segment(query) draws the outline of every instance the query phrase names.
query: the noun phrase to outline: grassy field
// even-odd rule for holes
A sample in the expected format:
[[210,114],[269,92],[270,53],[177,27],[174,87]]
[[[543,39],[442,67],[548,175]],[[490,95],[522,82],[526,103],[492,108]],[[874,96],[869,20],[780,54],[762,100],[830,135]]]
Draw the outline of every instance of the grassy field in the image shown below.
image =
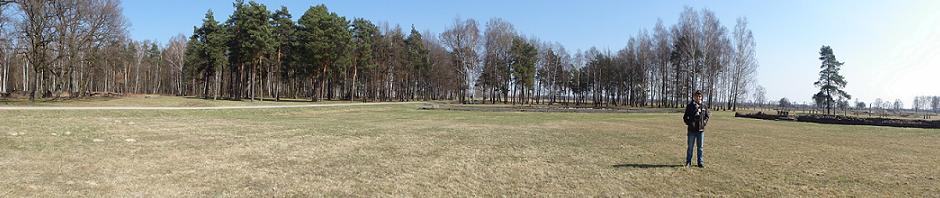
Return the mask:
[[[660,197],[697,195],[766,196],[827,196],[940,197],[940,130],[858,126],[845,126],[732,118],[731,113],[717,113],[705,135],[706,169],[683,167],[686,136],[678,113],[551,113],[418,110],[416,103],[374,106],[217,110],[120,110],[44,111],[5,110],[0,115],[0,197],[94,196],[113,197],[243,196],[252,197],[320,195],[335,196],[370,196],[397,195],[435,197],[451,195],[474,196],[582,195]],[[252,105],[245,102],[197,101],[206,105]],[[170,106],[180,102],[157,101],[149,105]],[[133,105],[146,98],[124,100],[124,105]],[[167,101],[191,101],[196,99],[171,98]]]

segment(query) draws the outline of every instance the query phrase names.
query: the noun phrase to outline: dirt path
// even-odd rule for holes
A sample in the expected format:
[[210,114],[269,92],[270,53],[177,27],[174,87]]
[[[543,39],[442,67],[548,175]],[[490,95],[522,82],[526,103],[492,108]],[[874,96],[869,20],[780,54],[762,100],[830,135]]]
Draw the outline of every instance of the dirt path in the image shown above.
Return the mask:
[[118,107],[29,107],[19,106],[15,107],[7,106],[0,107],[0,110],[212,110],[235,109],[259,109],[282,108],[292,108],[315,107],[330,107],[353,106],[368,106],[379,105],[402,104],[419,104],[424,102],[378,102],[376,103],[352,103],[330,104],[319,104],[297,105],[272,105],[250,106],[226,106],[204,107],[136,107],[132,106]]

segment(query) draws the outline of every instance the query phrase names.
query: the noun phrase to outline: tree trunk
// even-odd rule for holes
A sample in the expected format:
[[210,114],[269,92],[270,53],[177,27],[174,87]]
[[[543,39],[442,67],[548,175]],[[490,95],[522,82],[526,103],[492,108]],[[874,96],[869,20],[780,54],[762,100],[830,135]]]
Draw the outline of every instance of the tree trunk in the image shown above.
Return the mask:
[[350,96],[349,100],[356,100],[356,97],[358,93],[358,80],[357,75],[358,73],[357,64],[353,64],[353,70],[350,94]]
[[2,64],[2,73],[0,73],[0,83],[0,93],[8,93],[9,91],[7,90],[8,86],[9,70],[9,60],[4,55],[4,60]]
[[213,100],[217,100],[220,96],[221,95],[222,83],[221,84],[222,78],[221,78],[224,74],[224,69],[221,69],[216,72],[215,73],[215,81],[214,81],[216,85],[215,88],[215,93],[213,97]]
[[29,90],[30,84],[29,79],[30,81],[29,74],[29,61],[27,60],[28,61],[24,61],[23,72],[23,80],[22,84],[23,86],[23,90],[25,91]]
[[134,87],[135,87],[133,92],[135,93],[139,93],[140,85],[139,77],[140,73],[140,61],[138,61],[138,62],[135,66],[135,76]]
[[204,99],[208,99],[208,93],[210,77],[209,76],[209,72],[204,72],[203,93],[203,97]]
[[[177,81],[177,95],[180,96],[184,95],[183,86],[184,79],[183,78],[183,67],[181,64],[178,68]],[[196,86],[194,85],[193,85],[191,86]]]
[[328,78],[327,74],[327,70],[329,65],[329,63],[322,63],[322,69],[320,75],[320,85],[318,90],[317,99],[318,100],[324,96],[324,90],[326,87],[326,79]]

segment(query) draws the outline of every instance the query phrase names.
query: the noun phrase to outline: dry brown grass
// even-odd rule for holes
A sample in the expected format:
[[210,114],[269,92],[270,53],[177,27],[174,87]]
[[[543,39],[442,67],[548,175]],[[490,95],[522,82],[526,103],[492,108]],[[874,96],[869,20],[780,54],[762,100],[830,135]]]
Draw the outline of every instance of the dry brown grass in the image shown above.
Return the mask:
[[44,196],[102,196],[106,197],[153,196],[167,197],[242,196],[249,197],[322,195],[343,196],[409,195],[414,196],[542,196],[546,195],[659,196],[716,195],[747,196],[833,196],[940,197],[940,144],[940,130],[858,126],[844,126],[731,118],[729,113],[718,113],[705,136],[706,169],[678,167],[684,161],[685,133],[678,114],[570,113],[435,111],[417,110],[417,104],[402,105],[281,109],[145,111],[0,111],[0,197]]

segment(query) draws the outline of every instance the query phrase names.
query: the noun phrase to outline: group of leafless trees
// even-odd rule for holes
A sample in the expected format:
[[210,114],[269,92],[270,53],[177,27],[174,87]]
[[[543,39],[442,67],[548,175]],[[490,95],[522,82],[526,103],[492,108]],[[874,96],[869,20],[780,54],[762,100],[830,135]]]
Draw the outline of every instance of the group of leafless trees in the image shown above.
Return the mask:
[[754,90],[761,92],[753,77],[757,64],[755,52],[756,43],[745,18],[737,19],[734,28],[729,30],[711,10],[686,7],[675,25],[666,25],[660,19],[651,32],[645,29],[626,39],[626,47],[615,51],[592,48],[572,53],[559,44],[524,36],[509,22],[499,18],[491,19],[481,25],[476,20],[456,18],[442,33],[418,32],[414,26],[407,32],[400,27],[359,18],[349,20],[327,9],[325,5],[312,6],[295,22],[285,7],[271,11],[263,4],[238,0],[234,3],[235,11],[225,21],[217,21],[211,10],[189,38],[179,35],[172,38],[165,45],[150,41],[135,41],[127,37],[127,24],[117,0],[60,1],[17,0],[3,2],[0,24],[1,93],[21,92],[33,97],[82,96],[99,92],[187,95],[220,99],[273,99],[288,98],[361,100],[366,101],[453,100],[468,102],[528,104],[536,103],[597,106],[620,105],[672,107],[683,105],[695,89],[706,93],[706,102],[714,108],[734,109]]
[[712,11],[705,9],[698,11],[686,6],[677,24],[667,27],[660,19],[652,32],[643,30],[628,39],[625,47],[615,52],[603,51],[593,48],[572,54],[559,44],[521,36],[508,21],[497,18],[489,20],[482,34],[474,20],[456,20],[453,26],[442,35],[446,47],[456,60],[460,89],[471,88],[485,103],[560,103],[577,105],[588,104],[595,106],[616,105],[675,107],[683,104],[696,89],[706,92],[706,102],[715,108],[735,109],[746,97],[749,90],[757,90],[762,93],[753,95],[763,97],[763,89],[755,85],[753,76],[757,66],[755,51],[756,43],[745,18],[739,18],[733,30],[727,30]]
[[855,108],[850,107],[846,104],[838,103],[838,107],[844,111],[851,110],[866,112],[870,115],[884,116],[895,115],[910,115],[923,116],[924,119],[928,119],[932,116],[940,113],[940,96],[915,96],[909,109],[905,109],[904,104],[901,99],[895,99],[894,101],[886,100],[879,98],[868,104],[859,101],[855,101]]
[[[940,96],[915,96],[912,104],[910,110],[913,110],[915,112],[925,112],[932,111],[936,114],[940,109]],[[893,110],[897,111],[904,110],[904,103],[899,99],[897,99],[893,102],[879,98],[876,98],[868,107],[872,109],[881,110]],[[865,109],[865,103],[856,101],[856,107],[859,109]]]
[[39,97],[50,98],[64,96],[78,97],[97,92],[146,93],[168,93],[182,89],[180,82],[182,78],[179,68],[182,62],[178,54],[182,54],[185,47],[185,40],[171,40],[170,45],[165,47],[149,41],[139,42],[129,39],[127,33],[127,22],[122,13],[120,2],[116,0],[13,0],[0,2],[0,66],[0,93],[9,94],[17,92],[32,99]]
[[934,113],[940,112],[940,96],[916,96],[913,101],[912,109],[916,112],[922,111],[926,111],[930,110],[934,111]]
[[[511,24],[500,19],[489,20],[483,38],[481,58],[482,69],[476,85],[484,101],[494,102],[546,102],[550,104],[557,102],[580,104],[589,103],[594,106],[615,105],[674,107],[683,105],[695,90],[703,90],[706,103],[714,108],[735,109],[746,97],[749,90],[756,90],[755,97],[763,97],[763,89],[755,85],[753,76],[757,66],[755,51],[756,43],[745,18],[738,18],[733,30],[728,30],[711,10],[704,9],[699,12],[687,6],[680,16],[680,20],[677,24],[667,27],[660,19],[651,32],[642,30],[628,39],[625,47],[615,52],[603,51],[593,48],[583,52],[579,51],[572,55],[560,44],[521,38],[513,29]],[[536,48],[533,68],[526,67],[524,58],[517,53],[517,43],[526,43]]]

